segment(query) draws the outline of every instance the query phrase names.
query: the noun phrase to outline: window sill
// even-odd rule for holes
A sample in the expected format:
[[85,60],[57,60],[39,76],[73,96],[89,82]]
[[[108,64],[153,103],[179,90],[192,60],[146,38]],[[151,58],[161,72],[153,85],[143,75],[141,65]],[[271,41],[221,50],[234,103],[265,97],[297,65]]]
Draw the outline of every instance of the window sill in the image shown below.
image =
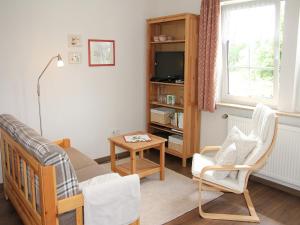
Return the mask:
[[[220,103],[216,103],[217,106],[233,108],[247,110],[254,110],[255,107],[246,105],[235,104],[222,102],[218,102]],[[300,113],[295,113],[279,111],[275,110],[277,114],[277,115],[282,116],[293,117],[300,118]]]

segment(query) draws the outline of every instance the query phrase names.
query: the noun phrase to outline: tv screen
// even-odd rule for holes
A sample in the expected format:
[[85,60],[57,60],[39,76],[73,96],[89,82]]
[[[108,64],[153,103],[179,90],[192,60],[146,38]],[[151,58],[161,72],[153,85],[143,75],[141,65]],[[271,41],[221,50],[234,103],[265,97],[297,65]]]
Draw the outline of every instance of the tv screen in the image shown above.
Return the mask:
[[175,79],[183,79],[184,75],[184,52],[175,51],[173,52],[155,52],[155,73],[154,77],[162,80]]

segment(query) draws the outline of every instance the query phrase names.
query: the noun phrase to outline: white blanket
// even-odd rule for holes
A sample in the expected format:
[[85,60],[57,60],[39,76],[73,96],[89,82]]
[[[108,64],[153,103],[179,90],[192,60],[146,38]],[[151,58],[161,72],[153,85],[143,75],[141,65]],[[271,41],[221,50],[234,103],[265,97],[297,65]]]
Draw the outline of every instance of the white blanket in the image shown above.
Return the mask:
[[81,188],[84,198],[84,225],[127,225],[139,218],[140,202],[140,181],[138,175],[133,175],[122,177],[116,173],[112,173],[99,176],[80,183],[79,186]]

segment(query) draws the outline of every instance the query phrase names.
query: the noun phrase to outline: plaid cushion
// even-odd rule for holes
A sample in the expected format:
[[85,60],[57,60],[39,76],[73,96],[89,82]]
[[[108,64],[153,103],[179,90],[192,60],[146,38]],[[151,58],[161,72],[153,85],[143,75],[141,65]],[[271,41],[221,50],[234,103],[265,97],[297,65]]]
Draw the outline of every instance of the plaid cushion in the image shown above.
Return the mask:
[[4,114],[0,115],[0,127],[7,131],[14,139],[15,129],[16,131],[16,126],[20,125],[20,123],[16,118],[11,115],[7,114]]
[[0,126],[12,135],[17,142],[24,146],[27,151],[39,161],[42,165],[47,166],[55,166],[56,174],[56,188],[58,199],[63,199],[75,195],[79,193],[78,182],[76,174],[74,169],[66,152],[61,148],[57,145],[52,143],[46,139],[42,137],[34,130],[30,128],[24,124],[20,122],[12,116],[3,114],[4,115],[0,115]]

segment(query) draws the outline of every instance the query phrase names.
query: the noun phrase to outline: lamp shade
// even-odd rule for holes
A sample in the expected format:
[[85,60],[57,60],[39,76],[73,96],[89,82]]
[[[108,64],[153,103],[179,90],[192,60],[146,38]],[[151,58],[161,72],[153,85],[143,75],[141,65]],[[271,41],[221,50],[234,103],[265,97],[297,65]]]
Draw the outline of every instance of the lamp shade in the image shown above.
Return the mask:
[[64,63],[61,56],[60,55],[59,53],[58,55],[57,58],[58,56],[57,67],[63,67],[64,65]]

